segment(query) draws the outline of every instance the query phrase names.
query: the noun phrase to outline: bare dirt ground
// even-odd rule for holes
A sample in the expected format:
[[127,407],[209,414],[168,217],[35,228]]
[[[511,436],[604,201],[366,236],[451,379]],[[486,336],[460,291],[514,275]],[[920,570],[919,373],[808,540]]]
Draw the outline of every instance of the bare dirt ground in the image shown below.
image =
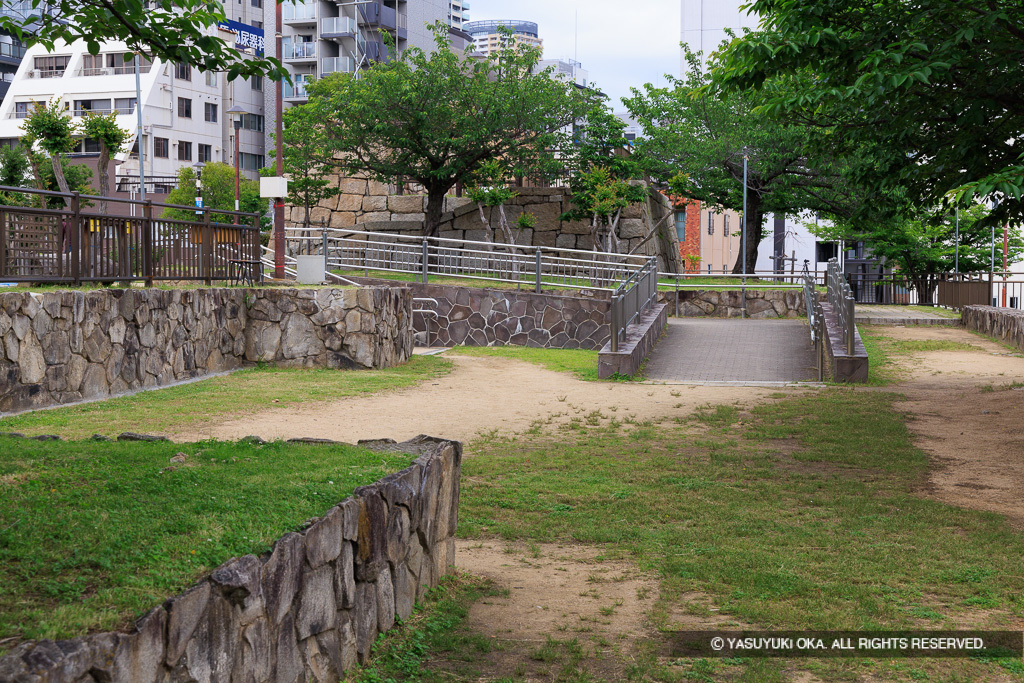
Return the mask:
[[1015,526],[1024,526],[1024,387],[1011,388],[1014,383],[1024,383],[1024,359],[1019,352],[959,328],[933,327],[877,327],[886,337],[896,340],[945,340],[970,344],[977,350],[941,351],[919,351],[892,357],[905,374],[905,380],[896,388],[908,398],[898,406],[912,417],[909,425],[916,437],[917,444],[932,456],[935,466],[930,475],[927,495],[954,505],[1005,514]]
[[569,374],[556,372],[525,362],[492,357],[451,356],[455,366],[451,374],[428,383],[393,392],[292,408],[281,408],[220,422],[211,422],[193,430],[169,434],[174,440],[187,442],[211,438],[235,440],[253,434],[268,439],[307,437],[325,438],[354,443],[358,440],[386,437],[402,440],[424,433],[464,441],[495,430],[503,434],[523,432],[538,422],[558,424],[599,410],[605,419],[655,421],[690,414],[698,405],[740,402],[753,406],[773,391],[762,387],[668,386],[633,383],[598,383],[581,381]]

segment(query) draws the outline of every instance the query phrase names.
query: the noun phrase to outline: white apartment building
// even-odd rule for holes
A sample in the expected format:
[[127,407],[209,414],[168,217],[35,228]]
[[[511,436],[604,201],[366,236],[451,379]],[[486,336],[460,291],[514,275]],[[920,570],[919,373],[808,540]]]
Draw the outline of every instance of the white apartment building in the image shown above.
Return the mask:
[[513,33],[511,40],[516,43],[523,43],[535,46],[543,51],[543,41],[539,36],[538,24],[533,22],[514,20],[488,20],[467,22],[463,26],[463,30],[472,36],[475,42],[476,51],[485,57],[501,49],[504,45],[505,38],[498,31],[499,27],[505,27],[511,29]]
[[449,25],[457,29],[463,29],[465,23],[469,21],[469,15],[470,5],[469,0],[451,0],[449,12]]
[[556,75],[575,83],[579,86],[585,88],[589,86],[589,72],[583,68],[580,62],[570,59],[549,59],[539,61],[536,68],[537,72],[543,71],[549,67],[553,67]]
[[[215,161],[233,164],[235,132],[227,110],[236,105],[245,109],[239,139],[240,153],[239,164],[247,176],[257,177],[257,170],[264,165],[263,142],[264,119],[262,84],[239,79],[230,83],[222,73],[200,72],[197,68],[159,61],[151,63],[144,59],[140,69],[143,127],[141,139],[148,188],[152,193],[167,189],[181,167]],[[105,43],[99,55],[90,55],[83,40],[72,44],[58,43],[50,53],[41,46],[30,47],[0,108],[0,139],[8,145],[23,135],[22,122],[36,104],[59,100],[77,122],[89,112],[118,113],[118,125],[131,132],[129,150],[114,156],[115,177],[111,186],[126,191],[138,191],[139,153],[135,69],[131,60],[125,61],[126,45],[116,42]],[[83,157],[97,157],[99,152],[98,143],[83,138],[73,155]]]

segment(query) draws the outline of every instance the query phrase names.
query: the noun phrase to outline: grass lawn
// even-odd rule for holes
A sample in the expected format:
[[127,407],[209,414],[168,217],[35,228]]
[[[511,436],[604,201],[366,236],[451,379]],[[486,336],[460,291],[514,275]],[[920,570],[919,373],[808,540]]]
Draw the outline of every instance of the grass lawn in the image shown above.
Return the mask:
[[181,429],[214,418],[250,413],[269,408],[318,401],[324,401],[406,387],[448,373],[453,365],[449,360],[435,356],[415,356],[407,364],[382,370],[349,371],[290,369],[260,367],[238,371],[229,375],[127,396],[73,406],[25,413],[0,419],[0,432],[18,432],[33,435],[53,432],[67,438],[84,438],[96,433],[112,436],[127,431],[150,433],[176,428]]
[[960,311],[948,309],[936,306],[909,305],[905,307],[910,310],[934,314],[943,317],[960,319],[961,315]]
[[[195,444],[150,443],[46,442],[0,437],[0,650],[12,647],[19,638],[64,638],[121,627],[230,558],[268,550],[274,540],[345,498],[357,487],[409,466],[414,456],[376,453],[348,446],[206,442]],[[170,463],[179,451],[188,455],[185,464]]]
[[[928,469],[928,458],[913,445],[902,414],[894,409],[898,394],[836,387],[781,400],[746,413],[727,405],[709,407],[686,421],[628,428],[613,421],[609,426],[568,425],[557,433],[539,432],[512,438],[489,438],[470,445],[464,464],[459,534],[465,538],[501,538],[524,543],[569,542],[601,545],[607,556],[628,558],[661,578],[661,593],[650,617],[663,638],[670,638],[672,610],[691,609],[682,596],[692,590],[711,597],[718,613],[758,629],[936,629],[968,624],[1013,629],[1024,615],[1024,576],[1020,570],[1024,538],[999,515],[956,508],[927,498],[920,492]],[[628,669],[636,680],[782,680],[782,671],[795,665],[825,680],[1024,680],[1020,659],[814,660],[682,660],[668,667],[654,656],[657,642]],[[423,645],[424,680],[475,680],[480,673],[474,661],[487,655],[457,619]],[[582,633],[551,656],[564,661],[559,680],[590,680],[586,659],[595,646]],[[427,664],[445,651],[446,673],[432,678]],[[458,678],[447,673],[453,662],[462,668]],[[509,670],[501,681],[521,678]]]
[[554,371],[572,373],[581,380],[598,381],[598,350],[588,350],[547,349],[518,346],[490,347],[457,346],[445,352],[447,354],[481,357],[486,356],[513,359],[533,363]]

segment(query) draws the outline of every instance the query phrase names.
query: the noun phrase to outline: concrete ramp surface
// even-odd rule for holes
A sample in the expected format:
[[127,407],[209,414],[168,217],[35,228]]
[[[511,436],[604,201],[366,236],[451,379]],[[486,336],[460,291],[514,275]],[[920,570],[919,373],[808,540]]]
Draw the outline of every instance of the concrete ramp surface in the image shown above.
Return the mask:
[[807,323],[802,320],[762,320],[683,318],[670,318],[666,335],[655,348],[648,360],[645,375],[648,380],[660,382],[722,382],[735,383],[752,382],[781,383],[817,380],[816,364]]

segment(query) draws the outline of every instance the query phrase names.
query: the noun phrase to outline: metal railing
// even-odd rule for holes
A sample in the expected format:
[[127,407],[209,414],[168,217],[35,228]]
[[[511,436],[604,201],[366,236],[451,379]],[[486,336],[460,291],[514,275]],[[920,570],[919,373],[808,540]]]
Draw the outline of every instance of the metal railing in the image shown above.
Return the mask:
[[958,309],[965,305],[977,304],[1020,309],[1024,306],[1024,273],[995,271],[971,273],[921,273],[913,277],[899,272],[891,273],[847,272],[845,277],[850,285],[857,303],[887,305],[935,305]]
[[628,326],[638,319],[645,310],[656,303],[658,278],[657,263],[656,257],[652,257],[639,271],[630,275],[615,291],[612,296],[610,311],[611,317],[611,334],[610,347],[612,352],[618,352],[621,341],[625,341]]
[[807,313],[811,340],[815,353],[818,377],[818,381],[823,381],[825,365],[825,354],[824,350],[825,338],[825,326],[823,310],[817,295],[817,281],[816,272],[811,272],[806,261],[802,271],[803,285],[803,294],[805,302],[805,309]]
[[[259,215],[143,201],[6,187],[0,187],[0,193],[22,193],[30,206],[0,205],[0,281],[53,283],[116,282],[167,280],[230,280],[260,261]],[[96,207],[102,201],[118,210],[100,213]],[[167,210],[176,210],[189,218],[169,218]]]
[[295,252],[305,254],[326,254],[328,270],[364,272],[376,271],[412,275],[427,284],[431,276],[497,282],[532,287],[538,292],[544,289],[587,289],[613,292],[632,275],[644,268],[650,261],[649,257],[613,254],[571,249],[554,249],[442,238],[413,236],[339,229],[306,230],[299,228],[288,228],[286,234]]
[[849,284],[840,270],[837,259],[833,259],[828,262],[827,277],[827,297],[831,308],[835,314],[840,326],[841,332],[847,348],[847,355],[853,355],[855,347],[855,298]]

